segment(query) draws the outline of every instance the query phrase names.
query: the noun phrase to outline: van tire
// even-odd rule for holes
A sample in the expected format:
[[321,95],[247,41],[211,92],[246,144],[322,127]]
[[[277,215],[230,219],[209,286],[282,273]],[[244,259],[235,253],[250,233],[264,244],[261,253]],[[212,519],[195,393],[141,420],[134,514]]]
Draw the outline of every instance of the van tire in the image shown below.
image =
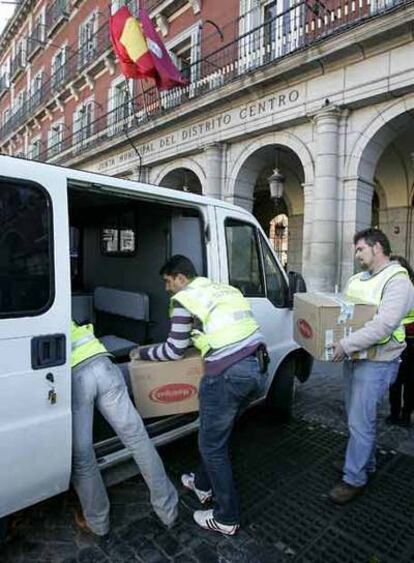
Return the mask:
[[274,420],[278,422],[287,422],[291,419],[293,408],[295,372],[296,362],[295,357],[291,357],[283,361],[282,365],[278,368],[266,398],[266,404]]

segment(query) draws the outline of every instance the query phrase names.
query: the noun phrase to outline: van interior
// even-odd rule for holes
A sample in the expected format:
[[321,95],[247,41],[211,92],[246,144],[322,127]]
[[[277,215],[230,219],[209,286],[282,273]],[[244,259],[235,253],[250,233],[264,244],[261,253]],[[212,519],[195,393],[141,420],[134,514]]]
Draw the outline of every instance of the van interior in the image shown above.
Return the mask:
[[[118,363],[130,389],[127,366],[129,351],[135,346],[160,342],[166,339],[169,329],[168,309],[169,301],[159,271],[164,262],[173,254],[184,254],[192,260],[199,275],[207,275],[204,245],[204,222],[202,212],[195,206],[179,206],[145,199],[142,195],[116,194],[98,186],[68,184],[70,228],[70,246],[72,289],[72,317],[80,324],[92,322],[95,328],[95,333],[104,343],[113,356],[113,360]],[[95,413],[94,440],[100,450],[100,456],[120,448],[120,443],[109,426],[99,414]],[[195,414],[179,415],[145,421],[151,436],[173,429],[197,418]]]

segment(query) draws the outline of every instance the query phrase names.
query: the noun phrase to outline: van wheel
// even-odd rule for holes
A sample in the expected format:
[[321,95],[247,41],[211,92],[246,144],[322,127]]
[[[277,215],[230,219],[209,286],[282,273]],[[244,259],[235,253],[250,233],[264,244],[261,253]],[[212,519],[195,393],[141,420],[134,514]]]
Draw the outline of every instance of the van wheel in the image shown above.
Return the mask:
[[295,370],[295,358],[289,358],[282,363],[282,365],[278,368],[266,398],[266,403],[274,419],[279,422],[287,422],[291,419],[293,407]]

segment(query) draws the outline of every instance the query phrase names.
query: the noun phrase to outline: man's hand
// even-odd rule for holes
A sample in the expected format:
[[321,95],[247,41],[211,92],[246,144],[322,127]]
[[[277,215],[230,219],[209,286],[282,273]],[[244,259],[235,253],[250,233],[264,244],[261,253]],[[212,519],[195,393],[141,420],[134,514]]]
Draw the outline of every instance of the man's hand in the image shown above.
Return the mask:
[[129,356],[131,361],[135,360],[139,360],[140,358],[140,356],[139,347],[135,347],[137,348],[134,348],[130,351]]
[[341,344],[339,343],[338,343],[333,345],[333,354],[332,361],[335,362],[340,362],[344,360],[346,356],[346,354]]

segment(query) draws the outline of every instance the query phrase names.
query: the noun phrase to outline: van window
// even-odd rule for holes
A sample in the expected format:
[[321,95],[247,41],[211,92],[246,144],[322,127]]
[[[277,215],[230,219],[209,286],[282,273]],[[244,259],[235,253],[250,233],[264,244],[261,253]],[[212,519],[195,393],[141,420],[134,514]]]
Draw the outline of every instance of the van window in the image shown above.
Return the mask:
[[39,314],[49,307],[53,300],[54,288],[53,280],[52,209],[50,198],[44,189],[35,183],[9,181],[1,178],[0,183],[0,317],[11,317],[33,315]]
[[101,230],[101,249],[103,254],[117,256],[133,255],[136,250],[136,236],[135,217],[133,212],[120,212],[110,216],[105,222]]
[[260,253],[256,228],[252,225],[233,219],[226,219],[225,226],[229,279],[229,284],[238,288],[246,297],[265,297],[265,292],[260,257]]
[[286,303],[286,297],[287,286],[283,275],[267,243],[261,234],[260,238],[263,254],[264,270],[266,286],[266,293],[267,297],[275,307],[284,307]]

